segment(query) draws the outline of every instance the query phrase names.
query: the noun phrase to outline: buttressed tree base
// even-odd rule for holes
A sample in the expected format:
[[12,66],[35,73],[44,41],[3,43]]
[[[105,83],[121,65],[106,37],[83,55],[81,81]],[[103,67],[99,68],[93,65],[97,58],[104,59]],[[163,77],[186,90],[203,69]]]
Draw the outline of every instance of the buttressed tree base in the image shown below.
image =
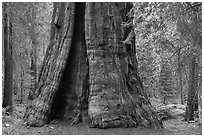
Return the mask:
[[155,110],[151,105],[145,92],[138,74],[138,66],[135,51],[134,41],[128,44],[124,42],[128,35],[131,31],[131,27],[127,28],[121,26],[122,22],[126,22],[129,19],[126,15],[133,5],[126,3],[54,3],[50,41],[40,74],[37,89],[33,96],[35,97],[31,105],[27,107],[24,118],[27,124],[31,126],[42,126],[49,122],[54,118],[58,117],[62,117],[72,111],[76,112],[73,122],[73,124],[87,120],[90,127],[99,128],[128,127],[134,127],[141,126],[158,128],[162,128],[163,124],[157,115]]

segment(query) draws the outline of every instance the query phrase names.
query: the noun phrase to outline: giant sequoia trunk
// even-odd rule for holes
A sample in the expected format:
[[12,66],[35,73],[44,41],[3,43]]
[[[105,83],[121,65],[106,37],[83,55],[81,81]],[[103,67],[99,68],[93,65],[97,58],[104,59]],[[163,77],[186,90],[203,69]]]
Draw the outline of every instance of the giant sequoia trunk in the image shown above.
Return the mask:
[[[159,119],[154,109],[151,105],[143,89],[142,84],[138,75],[137,62],[135,54],[134,45],[130,44],[126,44],[122,42],[127,36],[131,29],[123,29],[121,25],[123,21],[127,21],[125,15],[131,9],[124,3],[75,3],[63,4],[55,5],[54,16],[64,17],[62,19],[58,18],[66,24],[68,24],[68,26],[56,24],[59,31],[60,35],[55,34],[55,38],[50,44],[39,79],[37,91],[38,94],[30,107],[28,107],[25,117],[29,125],[40,126],[50,121],[50,117],[59,116],[59,114],[66,115],[66,111],[70,111],[71,102],[76,102],[73,106],[77,105],[77,115],[73,123],[77,123],[84,120],[83,117],[87,117],[89,122],[90,127],[104,128],[117,127],[136,127],[140,125],[147,127],[155,127],[159,128],[163,127],[162,123]],[[73,34],[71,29],[69,26],[73,27]],[[63,13],[59,14],[60,11],[64,11]],[[66,35],[62,34],[67,31]],[[67,20],[68,16],[71,20]]]
[[127,31],[123,34],[122,26],[121,28],[122,21],[126,21],[125,16],[127,13],[125,3],[87,3],[86,8],[85,26],[87,50],[88,54],[89,64],[90,93],[89,94],[89,109],[88,111],[90,119],[90,126],[93,127],[103,128],[124,126],[127,127],[135,127],[139,125],[150,127],[162,127],[162,123],[160,122],[145,93],[144,93],[142,85],[138,75],[136,58],[134,52],[134,48],[131,44],[127,45],[122,42],[126,38],[122,35],[126,35]]
[[26,112],[24,116],[24,118],[27,122],[27,124],[34,126],[41,126],[49,122],[50,118],[51,110],[53,101],[59,86],[60,80],[62,76],[64,69],[65,69],[66,61],[68,57],[72,41],[73,30],[74,20],[74,10],[75,8],[74,3],[54,3],[53,18],[52,16],[51,28],[50,43],[47,49],[46,56],[45,56],[43,64],[39,77],[37,88],[34,96],[35,98],[32,102],[32,104],[27,107]]

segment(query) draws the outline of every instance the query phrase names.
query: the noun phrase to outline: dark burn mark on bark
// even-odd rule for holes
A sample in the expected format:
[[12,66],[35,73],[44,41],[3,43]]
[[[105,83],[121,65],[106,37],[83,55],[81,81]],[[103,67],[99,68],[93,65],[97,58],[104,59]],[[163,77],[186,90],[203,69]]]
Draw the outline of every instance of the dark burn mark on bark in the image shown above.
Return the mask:
[[54,118],[65,118],[69,119],[69,118],[73,117],[74,111],[76,109],[78,101],[77,102],[78,97],[77,92],[77,76],[79,72],[78,70],[80,59],[80,55],[82,51],[82,46],[86,46],[83,44],[85,43],[84,36],[84,21],[85,7],[85,3],[76,3],[75,6],[74,26],[72,41],[71,47],[69,55],[64,72],[63,73],[59,86],[58,91],[52,106],[53,107],[51,117]]

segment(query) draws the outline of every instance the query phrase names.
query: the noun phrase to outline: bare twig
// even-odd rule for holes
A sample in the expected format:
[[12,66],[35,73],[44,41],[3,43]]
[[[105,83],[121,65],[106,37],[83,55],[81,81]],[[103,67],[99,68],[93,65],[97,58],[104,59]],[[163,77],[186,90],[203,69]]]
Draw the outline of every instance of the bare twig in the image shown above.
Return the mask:
[[181,47],[174,52],[172,56],[167,59],[166,62],[172,58],[177,52],[183,48],[188,47],[188,45],[186,46]]

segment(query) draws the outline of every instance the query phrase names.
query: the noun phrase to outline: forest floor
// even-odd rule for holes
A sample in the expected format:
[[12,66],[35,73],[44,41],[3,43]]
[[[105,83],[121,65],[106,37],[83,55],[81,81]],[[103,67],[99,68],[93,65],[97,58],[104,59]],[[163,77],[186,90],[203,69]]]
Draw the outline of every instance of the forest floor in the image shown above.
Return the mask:
[[55,120],[53,121],[49,124],[42,127],[27,127],[23,126],[23,121],[20,119],[8,118],[7,116],[7,120],[3,120],[2,127],[2,134],[5,135],[202,135],[202,124],[198,124],[197,122],[192,123],[184,122],[182,117],[179,117],[175,119],[171,119],[164,121],[163,120],[164,128],[165,129],[148,129],[144,127],[130,128],[117,128],[103,129],[89,128],[87,124],[83,123],[79,123],[79,124],[73,126],[71,125],[71,121],[65,121]]

